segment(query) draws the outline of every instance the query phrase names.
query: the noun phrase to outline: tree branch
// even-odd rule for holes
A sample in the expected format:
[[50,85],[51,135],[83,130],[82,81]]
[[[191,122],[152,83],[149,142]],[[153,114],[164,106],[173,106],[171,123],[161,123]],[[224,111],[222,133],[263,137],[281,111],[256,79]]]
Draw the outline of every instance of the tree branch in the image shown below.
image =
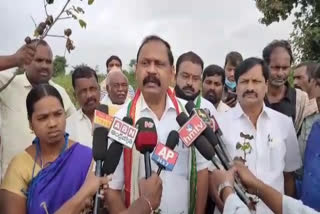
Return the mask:
[[44,34],[39,38],[41,39],[45,38],[52,27],[58,20],[63,13],[65,12],[65,8],[67,7],[71,0],[67,0],[67,1],[61,11],[50,26]]
[[46,0],[44,0],[44,7],[47,18],[49,16],[47,10],[47,5]]
[[30,16],[35,26],[36,29],[37,27],[37,26],[36,22],[32,16],[31,14]]
[[61,17],[57,20],[59,20],[72,19],[74,17]]
[[63,38],[67,38],[65,36],[61,35],[55,35],[47,34],[47,37],[54,37]]

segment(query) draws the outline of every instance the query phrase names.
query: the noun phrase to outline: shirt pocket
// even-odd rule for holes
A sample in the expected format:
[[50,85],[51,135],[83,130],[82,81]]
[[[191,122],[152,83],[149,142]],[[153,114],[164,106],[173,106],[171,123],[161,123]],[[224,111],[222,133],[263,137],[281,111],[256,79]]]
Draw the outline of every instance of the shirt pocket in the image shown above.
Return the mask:
[[268,139],[267,145],[269,152],[270,170],[273,171],[277,171],[281,172],[284,170],[285,162],[285,143],[283,139],[279,138],[274,138],[272,139]]

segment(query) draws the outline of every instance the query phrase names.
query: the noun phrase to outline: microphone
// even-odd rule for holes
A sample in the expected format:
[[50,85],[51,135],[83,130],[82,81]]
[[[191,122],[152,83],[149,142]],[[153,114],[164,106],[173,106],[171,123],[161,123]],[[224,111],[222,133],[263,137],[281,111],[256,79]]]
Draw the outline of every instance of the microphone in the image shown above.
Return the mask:
[[150,118],[142,117],[136,122],[136,126],[138,130],[138,131],[135,142],[136,149],[141,152],[144,156],[145,167],[146,177],[147,178],[151,176],[151,170],[150,153],[152,153],[154,149],[157,144],[157,134],[155,125],[152,119]]
[[[120,160],[122,152],[123,152],[123,145],[116,141],[113,141],[113,142],[110,146],[105,157],[102,170],[104,176],[105,174],[108,175],[113,174]],[[129,124],[130,125],[134,124],[132,118],[126,116],[123,119],[124,122]]]
[[[94,129],[93,136],[93,148],[92,146],[93,157],[96,162],[96,164],[95,175],[101,177],[102,175],[102,163],[105,158],[107,151],[108,143],[107,139],[108,131],[106,128],[102,127],[96,127],[98,128]],[[94,210],[94,214],[97,214],[98,212],[99,207],[100,203],[100,199],[97,192],[95,196]]]
[[178,153],[173,151],[176,146],[179,142],[179,135],[177,131],[173,130],[169,133],[167,139],[165,147],[162,143],[158,143],[152,155],[152,160],[153,160],[159,165],[157,173],[159,176],[161,172],[164,168],[165,169],[169,171],[172,171],[178,157]]
[[117,167],[121,157],[121,155],[123,151],[123,147],[120,143],[116,142],[113,142],[110,146],[105,157],[103,167],[102,169],[103,175],[108,175],[113,174]]
[[[206,137],[204,135],[200,135],[194,142],[194,144],[197,149],[203,157],[212,162],[218,169],[222,169],[226,167],[221,165],[220,161],[223,163],[224,160],[225,162],[225,159],[220,159],[220,156],[223,156],[221,151],[217,148],[213,149],[212,144],[210,144]],[[245,191],[235,182],[234,186],[235,190],[238,195],[248,207],[251,207],[251,202],[249,198],[245,195]],[[188,116],[183,112],[181,112],[177,117],[177,121],[180,126],[181,126],[188,122]],[[215,156],[215,151],[216,151],[220,160],[217,160]]]
[[97,106],[96,109],[97,110],[102,112],[106,114],[108,114],[109,110],[108,112],[109,108],[108,110],[108,105],[102,104],[101,104]]
[[99,105],[98,105],[94,112],[94,122],[93,120],[94,125],[94,129],[101,126],[109,129],[113,121],[113,117],[109,115],[109,109],[107,105],[101,104]]

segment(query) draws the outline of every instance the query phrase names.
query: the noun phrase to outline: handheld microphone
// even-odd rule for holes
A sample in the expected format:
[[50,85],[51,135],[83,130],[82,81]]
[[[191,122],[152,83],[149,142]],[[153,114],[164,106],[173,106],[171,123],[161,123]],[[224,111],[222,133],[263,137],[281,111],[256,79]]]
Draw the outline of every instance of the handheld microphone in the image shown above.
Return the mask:
[[150,153],[152,153],[154,149],[157,144],[157,134],[155,125],[152,119],[150,118],[142,117],[136,122],[136,126],[138,130],[138,131],[135,142],[136,149],[141,152],[144,156],[145,167],[146,177],[147,178],[151,176],[151,170]]
[[[93,148],[92,146],[93,157],[96,162],[96,164],[95,175],[101,177],[102,175],[102,163],[105,158],[107,152],[108,140],[107,142],[108,131],[106,128],[102,127],[98,127],[94,130],[93,135]],[[97,214],[100,204],[100,199],[97,192],[95,196],[94,209],[94,214]]]
[[159,176],[161,172],[164,169],[171,171],[172,171],[178,157],[178,153],[173,151],[176,146],[179,142],[179,135],[177,131],[173,130],[169,133],[169,134],[167,138],[166,144],[165,146],[160,143],[158,143],[152,155],[152,160],[153,160],[159,165],[157,173]]
[[[108,175],[113,174],[120,160],[123,150],[123,145],[116,141],[113,141],[113,142],[108,149],[104,161],[102,171],[103,175]],[[133,122],[132,118],[126,116],[126,117],[123,118],[123,121],[128,124],[132,126]]]
[[109,115],[109,109],[107,105],[101,104],[95,109],[94,114],[94,128],[101,127],[101,126],[109,129],[113,121],[113,117]]

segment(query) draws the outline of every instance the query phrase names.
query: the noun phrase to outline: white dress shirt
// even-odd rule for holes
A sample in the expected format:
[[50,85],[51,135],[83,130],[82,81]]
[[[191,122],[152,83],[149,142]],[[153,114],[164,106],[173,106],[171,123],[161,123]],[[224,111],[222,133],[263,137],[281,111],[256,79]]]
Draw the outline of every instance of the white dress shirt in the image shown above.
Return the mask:
[[[288,117],[265,106],[264,106],[258,118],[257,123],[255,128],[247,115],[243,111],[239,103],[233,108],[232,108],[227,112],[220,114],[219,120],[219,124],[223,133],[223,140],[232,158],[237,157],[241,157],[246,160],[246,164],[254,175],[264,182],[282,193],[284,192],[284,181],[283,172],[292,172],[301,167],[301,159],[296,135],[292,120]],[[245,156],[244,152],[239,147],[239,143],[244,144],[244,138],[239,136],[241,132],[244,134],[248,134],[253,136],[253,140],[247,140],[250,144],[252,148],[251,153],[248,149]],[[272,213],[270,209],[266,207],[262,201],[257,204],[257,214],[265,214]]]
[[66,132],[69,133],[69,138],[84,145],[90,147],[88,148],[92,148],[92,123],[90,119],[83,113],[82,109],[79,109],[70,116],[67,120],[66,128]]
[[[31,145],[33,140],[34,140],[35,136],[30,128],[27,114],[26,103],[26,98],[32,87],[31,83],[28,80],[25,73],[16,76],[12,82],[0,93],[0,107],[2,123],[1,124],[1,143],[3,148],[3,154],[0,158],[2,161],[2,175],[3,176],[8,165],[12,158],[19,153],[20,153],[26,148]],[[51,81],[49,81],[49,84],[55,87],[59,92],[63,100],[67,116],[70,116],[75,110],[75,108],[64,88],[58,85]],[[0,87],[7,83],[10,78],[12,77],[13,73],[9,71],[2,71],[0,74]]]
[[[311,208],[304,205],[301,201],[293,199],[293,198],[283,195],[282,200],[282,213],[285,214],[318,214],[320,213]],[[233,195],[228,196],[224,206],[223,214],[251,214],[251,213],[248,208],[240,199],[236,194],[231,194]]]
[[[172,172],[162,171],[160,175],[163,183],[163,189],[160,207],[162,214],[173,214],[188,213],[189,201],[189,174],[190,170],[189,161],[189,155],[190,149],[183,145],[182,141],[176,146],[175,151],[179,153],[179,156],[175,166]],[[153,119],[157,130],[158,142],[165,144],[170,131],[173,130],[177,130],[180,128],[176,120],[177,114],[171,99],[167,95],[165,109],[160,121],[148,106],[141,96],[141,109],[139,113],[140,117],[148,117]],[[110,183],[109,184],[112,189],[122,190],[124,186],[124,165],[123,158],[122,156]],[[197,170],[199,171],[208,167],[208,162],[196,150]],[[140,155],[139,176],[140,178],[145,177],[144,155]],[[115,115],[121,119],[127,114],[127,104]],[[153,171],[157,171],[158,167],[152,160],[151,165]],[[181,99],[181,103],[183,106],[187,103]],[[135,118],[136,122],[139,118]]]
[[217,111],[220,112],[225,112],[229,110],[231,108],[221,100],[218,105],[217,107]]

